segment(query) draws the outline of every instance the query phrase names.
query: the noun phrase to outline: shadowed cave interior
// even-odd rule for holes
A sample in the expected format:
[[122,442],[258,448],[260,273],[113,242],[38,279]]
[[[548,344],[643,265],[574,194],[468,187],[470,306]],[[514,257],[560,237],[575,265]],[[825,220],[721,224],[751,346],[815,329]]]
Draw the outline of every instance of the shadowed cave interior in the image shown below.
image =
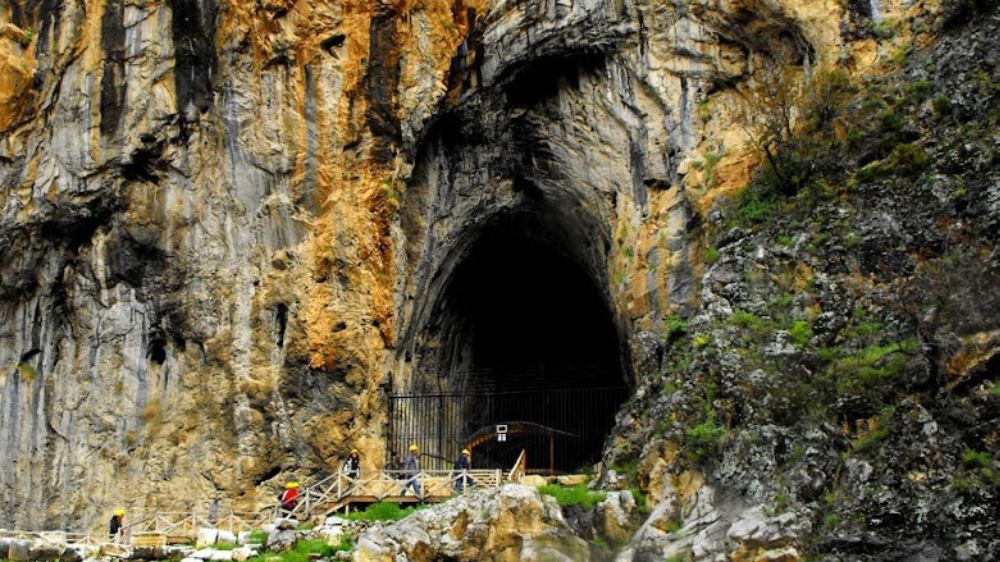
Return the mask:
[[[627,394],[622,347],[606,298],[594,278],[606,278],[603,261],[592,258],[602,253],[593,247],[600,239],[564,225],[557,214],[524,213],[507,216],[482,229],[466,251],[447,282],[431,316],[436,344],[427,352],[435,368],[422,368],[416,395],[408,406],[426,411],[415,416],[426,427],[402,428],[393,435],[407,434],[426,442],[421,449],[450,460],[464,445],[472,448],[476,468],[510,468],[523,448],[527,452],[529,470],[570,472],[599,459],[603,442],[614,421],[614,415]],[[496,424],[508,424],[508,434],[504,439],[496,435]]]

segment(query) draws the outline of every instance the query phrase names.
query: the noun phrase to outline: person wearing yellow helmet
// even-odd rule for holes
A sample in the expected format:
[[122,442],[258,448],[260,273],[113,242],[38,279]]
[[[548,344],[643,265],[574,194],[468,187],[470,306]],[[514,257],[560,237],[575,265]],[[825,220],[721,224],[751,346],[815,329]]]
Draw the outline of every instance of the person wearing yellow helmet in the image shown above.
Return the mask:
[[116,543],[123,526],[123,518],[125,514],[125,510],[120,508],[114,510],[114,511],[109,524],[109,535],[112,542]]
[[282,509],[289,511],[294,510],[297,505],[298,490],[299,486],[298,482],[290,481],[285,484],[285,490],[279,495],[279,499]]
[[454,486],[456,493],[462,493],[466,486],[472,486],[477,483],[468,475],[467,471],[471,469],[471,452],[468,448],[463,448],[461,454],[455,462],[454,466],[454,470],[460,472],[455,479]]
[[409,445],[409,452],[405,461],[403,473],[408,478],[405,484],[401,495],[405,496],[408,489],[412,488],[417,496],[420,496],[421,490],[419,483],[417,481],[417,476],[419,472],[419,449],[416,444]]
[[360,452],[356,449],[352,449],[348,458],[344,466],[344,472],[348,478],[356,480],[360,477]]

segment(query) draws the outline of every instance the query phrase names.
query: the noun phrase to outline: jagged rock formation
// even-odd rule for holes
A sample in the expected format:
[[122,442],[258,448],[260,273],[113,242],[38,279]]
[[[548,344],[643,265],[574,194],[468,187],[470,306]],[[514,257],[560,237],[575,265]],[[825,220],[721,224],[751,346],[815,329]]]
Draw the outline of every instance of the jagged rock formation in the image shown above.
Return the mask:
[[446,559],[459,561],[514,560],[534,561],[589,560],[588,544],[575,535],[563,517],[559,507],[553,498],[539,495],[534,488],[517,485],[506,485],[497,489],[476,491],[439,506],[419,511],[399,522],[378,525],[368,530],[359,538],[354,560],[358,562],[389,562],[401,559],[423,562]]
[[[681,480],[675,516],[722,514],[706,526],[726,530],[778,502],[808,521],[775,542],[746,548],[804,551],[831,492],[843,512],[816,549],[870,554],[911,526],[916,537],[928,523],[891,514],[936,512],[931,502],[915,511],[896,494],[913,486],[927,502],[959,471],[968,482],[962,498],[981,519],[948,527],[956,534],[905,547],[996,556],[996,544],[980,544],[996,525],[988,474],[997,442],[989,387],[996,374],[996,283],[996,140],[989,133],[997,63],[989,32],[939,17],[937,3],[765,0],[344,1],[124,0],[6,1],[0,14],[0,418],[2,526],[92,525],[112,503],[139,509],[219,496],[246,506],[271,499],[266,484],[280,474],[330,470],[356,445],[369,466],[383,465],[386,391],[440,385],[434,373],[476,370],[477,321],[464,313],[463,268],[487,247],[538,247],[570,264],[606,310],[622,377],[635,387],[607,450],[602,481],[609,486],[641,485],[661,507]],[[868,168],[856,193],[810,206],[793,219],[735,225],[725,197],[746,185],[761,156],[749,147],[739,99],[765,85],[764,70],[777,67],[792,82],[838,66],[856,77],[884,72],[884,64],[933,43],[937,70],[912,69],[901,77],[935,82],[912,119],[841,159]],[[793,387],[791,373],[884,368],[906,352],[906,382],[809,419],[810,401],[782,392]],[[901,439],[926,466],[896,460],[876,487],[870,461],[839,458],[886,404],[895,404]],[[909,161],[891,197],[884,197],[898,145],[913,143],[939,125],[950,130],[949,142],[925,152],[941,164],[930,171]],[[688,552],[662,522],[639,531],[632,553]],[[734,309],[751,314],[770,329],[752,349],[740,335],[761,324],[746,314],[728,325]],[[837,350],[861,310],[879,319]],[[955,169],[976,164],[957,203]],[[964,308],[932,287],[960,287]],[[859,532],[893,520],[875,540]],[[881,355],[865,366],[851,359],[863,351]],[[876,509],[847,482],[880,497]],[[942,126],[931,118],[945,109],[955,121]],[[904,292],[910,282],[929,289],[917,296]],[[638,462],[638,473],[608,468]]]

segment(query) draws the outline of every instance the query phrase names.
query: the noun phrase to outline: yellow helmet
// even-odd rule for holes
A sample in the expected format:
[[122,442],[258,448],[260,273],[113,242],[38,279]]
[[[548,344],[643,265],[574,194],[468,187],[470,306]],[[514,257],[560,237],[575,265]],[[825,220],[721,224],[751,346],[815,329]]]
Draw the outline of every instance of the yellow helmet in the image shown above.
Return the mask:
[[359,454],[359,451],[356,449],[352,449],[350,455]]
[[113,511],[114,515],[121,517],[125,515],[125,510],[120,508]]
[[418,451],[418,448],[416,444],[411,444],[409,447],[409,451],[414,452]]
[[288,482],[285,487],[287,489],[295,489],[299,487],[299,483],[297,482],[291,481],[293,482]]
[[462,454],[467,456],[470,455],[471,455],[471,453],[469,449],[462,449]]

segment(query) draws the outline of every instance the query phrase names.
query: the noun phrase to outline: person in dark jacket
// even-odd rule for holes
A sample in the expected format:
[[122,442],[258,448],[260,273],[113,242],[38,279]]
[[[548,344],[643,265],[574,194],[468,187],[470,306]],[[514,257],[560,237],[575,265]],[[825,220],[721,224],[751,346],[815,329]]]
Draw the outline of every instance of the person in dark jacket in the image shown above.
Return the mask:
[[357,480],[360,476],[360,455],[358,450],[353,449],[344,466],[344,472],[350,479]]
[[406,458],[403,472],[407,479],[401,495],[405,496],[408,489],[412,488],[417,496],[420,496],[421,490],[419,483],[417,481],[417,476],[419,472],[419,461],[418,448],[416,444],[411,444],[409,448],[409,453]]
[[462,493],[466,485],[471,486],[477,484],[466,472],[471,469],[471,452],[467,449],[462,449],[461,454],[455,462],[454,466],[454,470],[460,472],[456,478],[454,487],[456,492]]
[[116,509],[113,513],[109,525],[109,534],[111,542],[117,542],[118,536],[122,529],[123,525],[123,518],[126,512],[122,509]]

